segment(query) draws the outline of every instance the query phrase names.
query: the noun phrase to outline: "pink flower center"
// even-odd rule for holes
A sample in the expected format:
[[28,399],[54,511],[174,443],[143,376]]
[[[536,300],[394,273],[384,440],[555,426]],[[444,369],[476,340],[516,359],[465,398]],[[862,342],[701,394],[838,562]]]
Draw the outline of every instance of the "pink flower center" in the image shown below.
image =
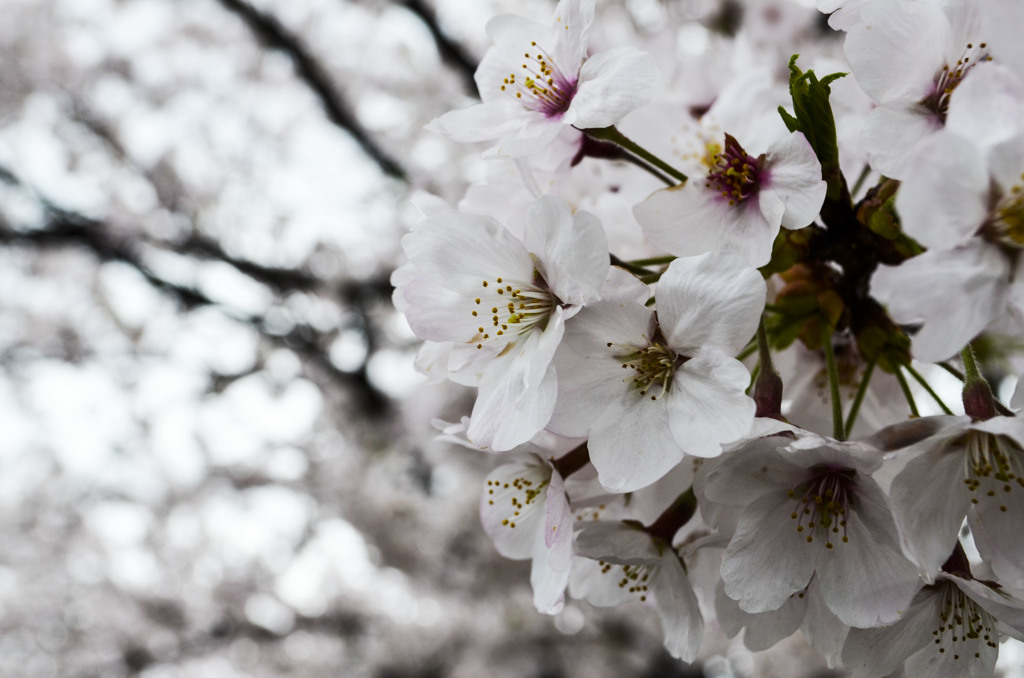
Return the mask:
[[523,72],[511,74],[503,80],[500,90],[511,94],[529,109],[539,111],[549,118],[561,116],[568,108],[577,89],[577,81],[563,73],[545,51],[532,41],[533,52],[524,52]]
[[704,186],[717,192],[732,205],[739,204],[758,191],[764,178],[764,154],[758,158],[751,157],[730,134],[725,134],[725,149],[715,155]]
[[797,500],[797,504],[790,517],[796,522],[796,532],[807,533],[806,542],[813,543],[815,534],[824,535],[825,547],[829,549],[833,548],[832,536],[842,532],[841,542],[848,543],[847,526],[847,516],[854,493],[856,471],[849,469],[836,469],[826,466],[816,466],[808,469],[808,478],[787,492],[789,497]]

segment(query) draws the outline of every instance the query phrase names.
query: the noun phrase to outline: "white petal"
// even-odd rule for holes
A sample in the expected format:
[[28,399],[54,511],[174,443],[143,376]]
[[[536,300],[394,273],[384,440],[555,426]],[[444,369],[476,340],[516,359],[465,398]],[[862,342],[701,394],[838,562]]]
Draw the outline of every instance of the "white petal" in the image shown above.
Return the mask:
[[915,357],[928,363],[944,360],[957,353],[1004,310],[1006,302],[1006,289],[1009,273],[1007,259],[995,248],[977,240],[952,250],[932,250],[907,261],[897,267],[880,266],[872,278],[871,294],[887,305],[894,320],[905,324],[924,323],[914,336],[912,350]]
[[591,523],[577,534],[576,549],[578,554],[591,559],[621,564],[653,563],[661,557],[650,536],[642,530],[630,526],[620,521]]
[[686,662],[691,662],[695,660],[700,649],[703,632],[703,621],[696,596],[679,560],[674,551],[669,550],[661,559],[653,589],[664,636],[664,644],[669,654]]
[[891,178],[904,179],[911,175],[917,168],[910,162],[915,150],[921,142],[942,128],[942,121],[937,115],[917,103],[895,103],[876,107],[866,117],[861,133],[862,143],[867,153],[871,167],[878,172]]
[[852,27],[847,34],[844,49],[858,83],[869,96],[881,103],[896,100],[920,100],[929,94],[933,76],[944,64],[944,50],[949,30],[948,22],[938,3],[895,1],[873,2],[863,7],[860,23]]
[[821,594],[817,576],[814,576],[807,589],[806,596],[808,600],[807,607],[801,629],[809,644],[825,656],[829,668],[834,668],[839,662],[839,657],[851,627],[842,623],[828,608]]
[[558,389],[557,375],[550,363],[564,330],[563,308],[556,307],[543,331],[532,331],[514,345],[510,360],[494,360],[485,373],[471,417],[471,422],[467,435],[473,443],[483,448],[505,451],[528,441],[548,423],[555,405]]
[[675,259],[662,276],[657,287],[657,308],[659,323],[670,347],[684,356],[697,356],[704,348],[716,348],[731,356],[738,354],[755,333],[764,307],[766,287],[763,277],[740,256],[730,252],[711,252],[704,255]]
[[564,481],[561,475],[556,471],[552,470],[545,506],[545,527],[544,531],[545,543],[548,552],[546,558],[548,564],[554,571],[567,571],[571,565],[573,554],[573,532],[572,515],[566,494]]
[[580,70],[577,90],[563,120],[581,129],[601,128],[616,124],[627,114],[647,104],[651,99],[658,76],[657,64],[650,55],[629,47],[623,47],[600,52],[587,59]]
[[705,462],[706,471],[704,491],[709,500],[729,506],[745,507],[761,496],[771,492],[785,491],[795,486],[805,472],[779,455],[778,449],[791,441],[783,436],[757,439],[732,452],[723,455],[716,459]]
[[506,558],[523,559],[532,557],[538,534],[544,527],[544,506],[546,491],[535,494],[528,491],[532,488],[540,488],[547,482],[550,475],[550,468],[539,461],[535,464],[517,463],[502,465],[487,476],[480,504],[481,521],[485,531],[493,540],[498,551]]
[[972,141],[982,152],[1019,134],[1021,130],[1021,119],[1024,114],[1024,81],[1009,69],[998,63],[987,62],[978,64],[969,70],[963,81],[956,87],[950,101],[945,128]]
[[636,491],[653,483],[665,475],[682,460],[684,452],[669,433],[668,398],[661,397],[654,401],[623,385],[617,398],[610,403],[592,427],[588,444],[592,464],[597,469],[600,482],[609,491],[620,493]]
[[960,529],[970,504],[968,492],[963,482],[964,451],[960,448],[948,451],[937,450],[926,452],[911,460],[894,480],[890,492],[891,500],[900,529],[902,541],[909,557],[921,567],[930,582],[952,551],[958,539]]
[[796,502],[787,496],[783,489],[778,492],[764,495],[744,510],[735,534],[727,549],[721,572],[727,595],[737,601],[742,609],[751,613],[763,612],[778,609],[795,593],[804,589],[808,585],[824,546],[819,543],[807,543],[804,535],[795,529],[794,521],[789,517]]
[[821,166],[810,145],[802,133],[795,132],[769,146],[766,155],[768,176],[761,193],[771,190],[785,204],[785,212],[782,216],[781,225],[790,229],[799,229],[811,224],[820,210],[826,195],[827,185],[821,177]]
[[[550,122],[543,113],[525,108],[509,96],[451,111],[435,119],[427,125],[426,129],[462,143],[468,143],[499,140],[508,137],[518,137],[526,141],[545,134],[545,128]],[[556,135],[561,123],[553,121]],[[535,143],[542,144],[538,139]]]
[[912,599],[921,584],[915,568],[895,547],[876,543],[876,538],[865,526],[855,509],[848,513],[846,531],[850,542],[835,541],[835,548],[822,553],[817,572],[822,595],[830,610],[844,623],[856,627],[870,627],[893,622],[908,610]]
[[[997,493],[995,497],[979,496],[977,505],[972,505],[968,513],[968,521],[978,549],[985,561],[1003,584],[1018,588],[1024,588],[1024,541],[1021,537],[1024,523],[1024,487],[1010,480],[1005,485],[999,484],[982,483],[980,491],[990,487]],[[1005,486],[1011,488],[1009,492],[1004,491]]]
[[926,646],[933,644],[932,632],[939,624],[938,596],[932,590],[923,590],[917,596],[907,613],[897,622],[887,627],[851,630],[842,651],[842,659],[847,668],[852,671],[854,678],[875,678],[888,675],[900,667],[906,659]]
[[803,619],[807,603],[805,595],[798,593],[791,595],[783,605],[776,610],[755,614],[744,612],[737,603],[725,594],[724,587],[721,583],[716,587],[715,604],[718,621],[728,636],[733,638],[744,626],[746,630],[743,640],[745,646],[755,652],[770,648],[779,641],[793,634],[799,627]]
[[973,143],[959,136],[948,132],[939,132],[923,142],[918,148],[913,159],[914,171],[905,178],[896,196],[896,206],[904,231],[927,248],[950,249],[962,243],[975,234],[987,219],[990,184],[989,173],[984,159]]
[[764,266],[770,260],[773,241],[778,232],[778,224],[769,224],[761,212],[757,201],[752,198],[732,207],[716,191],[706,188],[701,178],[695,178],[683,185],[657,191],[634,208],[634,215],[651,242],[668,252],[680,256],[690,256],[718,250],[727,250],[740,254],[754,267]]
[[[534,605],[541,614],[558,614],[564,607],[564,593],[570,577],[570,569],[568,564],[563,569],[556,569],[552,567],[549,559],[550,551],[545,545],[546,529],[536,531],[536,540],[534,546],[530,580],[534,595]],[[571,537],[568,563],[571,565]]]
[[580,305],[596,301],[607,276],[610,263],[607,240],[599,220],[589,213],[580,211],[574,215],[566,200],[554,196],[544,196],[529,207],[523,241],[528,251],[537,255],[540,273],[551,289],[563,303]]
[[594,21],[595,7],[595,0],[560,0],[555,10],[552,28],[554,47],[553,57],[559,68],[571,75],[575,75],[586,56],[589,39]]
[[742,363],[715,350],[707,350],[697,357],[690,359],[676,370],[671,389],[667,396],[669,423],[672,435],[679,447],[688,454],[703,457],[714,457],[721,453],[722,445],[739,439],[747,435],[753,422],[756,406],[752,399],[744,392],[749,382],[749,374]]

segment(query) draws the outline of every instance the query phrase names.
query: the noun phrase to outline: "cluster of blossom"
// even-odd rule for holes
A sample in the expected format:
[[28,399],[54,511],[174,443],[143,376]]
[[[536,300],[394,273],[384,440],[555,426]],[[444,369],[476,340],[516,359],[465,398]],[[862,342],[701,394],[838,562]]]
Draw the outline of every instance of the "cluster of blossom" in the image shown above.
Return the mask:
[[[402,240],[408,261],[394,274],[395,302],[424,344],[417,361],[426,374],[479,389],[471,415],[444,433],[508,459],[486,478],[480,510],[484,528],[504,556],[529,560],[537,610],[557,614],[568,595],[604,607],[641,599],[658,610],[667,650],[687,662],[700,657],[707,622],[760,651],[798,631],[834,666],[843,665],[855,676],[992,676],[1002,637],[1024,638],[1024,421],[1014,413],[1024,397],[1021,386],[1006,405],[994,396],[982,371],[1014,373],[1024,328],[1024,106],[1024,4],[1009,0],[817,0],[831,28],[786,1],[747,3],[748,19],[730,35],[681,29],[652,56],[632,46],[593,49],[595,0],[560,0],[550,24],[504,14],[486,26],[493,44],[475,73],[482,103],[442,115],[429,127],[460,142],[489,142],[490,180],[469,190],[456,209],[424,200],[424,219]],[[963,415],[956,417],[922,375],[922,362],[940,365],[963,381]],[[909,382],[919,383],[946,415],[920,417]],[[698,55],[680,48],[697,35],[707,43]],[[784,34],[791,45],[773,44],[771,34]],[[820,79],[800,62],[830,73]]]

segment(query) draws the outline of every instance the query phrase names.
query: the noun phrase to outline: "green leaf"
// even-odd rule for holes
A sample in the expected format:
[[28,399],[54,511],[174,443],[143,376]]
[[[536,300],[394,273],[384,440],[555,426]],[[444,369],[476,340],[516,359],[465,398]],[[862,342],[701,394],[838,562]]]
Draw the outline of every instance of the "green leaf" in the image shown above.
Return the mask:
[[828,199],[837,200],[843,193],[843,179],[840,168],[835,123],[829,100],[831,83],[847,73],[834,73],[819,80],[813,71],[802,72],[796,64],[799,55],[794,54],[790,60],[790,90],[795,115],[790,114],[780,105],[779,111],[784,123],[791,132],[799,131],[803,133],[812,147],[822,167],[822,178],[828,183]]

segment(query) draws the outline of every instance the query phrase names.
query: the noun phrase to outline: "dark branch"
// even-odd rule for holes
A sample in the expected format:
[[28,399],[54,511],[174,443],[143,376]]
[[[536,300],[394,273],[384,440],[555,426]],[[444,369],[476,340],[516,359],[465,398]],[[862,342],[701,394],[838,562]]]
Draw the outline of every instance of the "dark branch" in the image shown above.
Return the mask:
[[422,0],[400,0],[401,3],[421,20],[429,30],[441,57],[444,62],[452,66],[457,70],[463,81],[468,92],[473,95],[477,95],[477,87],[474,79],[474,75],[478,65],[475,59],[462,45],[455,41],[443,31],[438,23],[435,12]]
[[342,97],[327,74],[302,43],[301,39],[285,28],[276,18],[253,7],[243,0],[218,0],[224,7],[241,18],[259,41],[269,48],[281,50],[291,57],[298,75],[318,96],[330,121],[350,134],[368,156],[372,158],[386,174],[402,181],[407,181],[407,175],[403,167],[377,144],[349,110]]
[[[15,244],[42,250],[76,246],[88,250],[101,262],[115,261],[127,264],[140,273],[152,286],[173,298],[185,309],[221,305],[194,287],[170,281],[162,277],[148,266],[137,241],[114,234],[103,222],[61,208],[41,198],[46,217],[43,227],[30,230],[14,230],[0,217],[0,245]],[[241,316],[234,314],[238,319],[251,325],[269,342],[289,348],[308,366],[351,393],[357,406],[369,417],[380,417],[390,412],[390,400],[369,380],[365,361],[357,370],[350,372],[339,369],[329,360],[326,349],[327,337],[308,325],[298,323],[286,334],[275,333],[263,316]],[[226,257],[224,260],[255,279],[270,278],[270,286],[294,290],[316,279],[299,272],[265,268]],[[375,333],[369,323],[363,295],[369,293],[378,297],[385,293],[379,280],[364,286],[354,284],[340,288],[340,295],[355,303],[364,324],[361,328],[372,351],[376,342]],[[202,248],[209,258],[224,256],[216,243],[196,240],[195,249]],[[0,167],[0,181],[13,185],[21,185],[17,177],[6,168]]]

